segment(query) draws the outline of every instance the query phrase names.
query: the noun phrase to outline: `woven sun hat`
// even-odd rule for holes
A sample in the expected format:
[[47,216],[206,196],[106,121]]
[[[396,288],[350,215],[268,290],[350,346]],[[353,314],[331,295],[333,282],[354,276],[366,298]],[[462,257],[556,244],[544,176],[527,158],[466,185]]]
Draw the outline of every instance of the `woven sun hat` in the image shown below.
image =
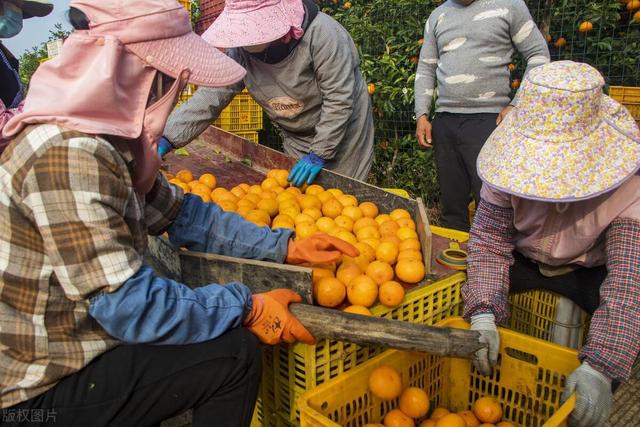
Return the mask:
[[478,173],[484,183],[501,191],[524,198],[544,201],[567,202],[589,199],[617,188],[640,170],[640,130],[627,109],[603,93],[604,79],[596,69],[586,64],[569,61],[559,61],[540,66],[530,71],[524,80],[517,106],[487,140],[479,155],[477,163]]
[[295,39],[299,39],[303,33],[301,26],[304,18],[304,8],[301,0],[226,0],[224,10],[202,36],[204,40],[219,48],[228,48],[245,47],[263,44],[277,40],[289,34]]

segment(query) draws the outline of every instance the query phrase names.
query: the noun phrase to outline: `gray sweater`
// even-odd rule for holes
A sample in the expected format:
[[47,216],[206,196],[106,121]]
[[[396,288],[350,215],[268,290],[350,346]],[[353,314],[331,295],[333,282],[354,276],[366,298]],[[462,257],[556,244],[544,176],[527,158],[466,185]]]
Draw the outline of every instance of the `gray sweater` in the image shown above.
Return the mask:
[[[517,48],[527,62],[525,73],[531,68],[549,62],[549,52],[544,38],[534,22],[523,0],[477,0],[467,6],[448,0],[432,12],[425,25],[424,38],[415,80],[415,113],[417,118],[430,113],[433,94],[437,84],[436,111],[456,113],[497,113],[510,103],[510,74],[508,67]],[[516,99],[511,103],[515,105]]]

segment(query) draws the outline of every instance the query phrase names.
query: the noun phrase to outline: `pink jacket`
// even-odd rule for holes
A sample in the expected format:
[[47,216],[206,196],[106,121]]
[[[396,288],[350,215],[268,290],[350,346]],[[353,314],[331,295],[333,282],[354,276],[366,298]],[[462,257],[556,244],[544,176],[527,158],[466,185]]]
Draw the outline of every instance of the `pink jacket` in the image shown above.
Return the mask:
[[23,111],[24,102],[20,103],[16,108],[12,109],[6,108],[4,103],[0,98],[0,154],[4,148],[8,143],[9,141],[2,138],[2,130],[7,122],[13,117]]
[[612,193],[608,193],[589,200],[570,203],[553,203],[529,200],[507,194],[484,185],[481,192],[482,199],[500,207],[513,209],[516,233],[514,241],[515,249],[530,259],[552,266],[560,266],[570,264],[576,264],[588,267],[606,264],[605,251],[604,232],[616,218],[628,218],[640,222],[640,175],[635,175]]

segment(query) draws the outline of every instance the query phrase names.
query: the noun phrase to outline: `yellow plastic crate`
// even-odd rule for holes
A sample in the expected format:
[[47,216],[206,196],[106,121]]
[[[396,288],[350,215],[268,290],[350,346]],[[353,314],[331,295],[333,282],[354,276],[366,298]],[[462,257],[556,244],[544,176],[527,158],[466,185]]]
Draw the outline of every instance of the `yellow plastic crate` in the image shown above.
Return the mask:
[[[424,389],[433,401],[431,407],[444,406],[455,412],[470,409],[475,399],[489,394],[501,402],[504,412],[503,419],[524,427],[553,427],[564,426],[575,402],[573,398],[561,407],[559,400],[568,374],[578,367],[579,363],[576,351],[501,328],[501,345],[499,362],[491,378],[478,374],[467,360],[391,350],[301,396],[298,402],[301,410],[301,427],[337,426],[359,427],[367,423],[379,423],[387,411],[398,406],[397,401],[383,402],[371,395],[368,389],[368,376],[372,370],[382,365],[389,365],[399,370],[405,386],[415,386]],[[440,323],[440,326],[468,328],[468,324],[460,318],[452,318]]]
[[249,131],[245,132],[234,131],[232,133],[240,137],[248,140],[256,144],[260,143],[259,142],[259,137],[258,132],[253,131]]
[[609,95],[614,99],[621,103],[628,109],[631,114],[640,125],[640,87],[611,86],[609,89]]
[[402,197],[409,198],[410,198],[410,194],[405,190],[404,189],[388,188],[383,188],[385,191],[393,193]]
[[218,118],[214,123],[214,126],[234,133],[238,132],[257,131],[263,128],[263,116],[261,106],[245,91],[234,98],[230,105],[223,110]]
[[[299,419],[299,410],[296,404],[296,399],[305,392],[362,364],[383,351],[381,347],[363,347],[340,341],[321,340],[314,347],[298,343],[291,346],[283,345],[274,348],[275,357],[274,396],[275,410],[280,419],[286,419],[297,426]],[[430,325],[447,318],[461,314],[461,305],[460,288],[466,280],[466,274],[459,272],[437,282],[407,292],[404,302],[399,307],[392,309],[378,304],[370,310],[374,316]]]
[[432,234],[440,236],[456,242],[462,243],[466,243],[469,238],[469,233],[457,230],[442,227],[434,226],[430,226]]

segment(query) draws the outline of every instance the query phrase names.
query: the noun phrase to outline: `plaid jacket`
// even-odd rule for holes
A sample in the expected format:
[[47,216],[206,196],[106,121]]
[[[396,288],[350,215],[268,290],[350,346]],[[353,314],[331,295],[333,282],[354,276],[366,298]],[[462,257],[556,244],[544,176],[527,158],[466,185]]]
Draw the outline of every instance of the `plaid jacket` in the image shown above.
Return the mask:
[[[580,360],[587,360],[592,367],[612,378],[620,380],[628,380],[640,348],[640,222],[630,218],[616,218],[610,225],[604,235],[606,263],[608,274],[600,289],[600,305],[593,315],[586,343],[580,353]],[[514,262],[512,253],[515,248],[513,241],[515,234],[513,209],[498,206],[481,199],[470,234],[468,268],[468,283],[461,289],[464,302],[464,315],[468,319],[474,314],[489,312],[494,314],[498,323],[504,322],[508,317],[509,267]]]
[[161,234],[177,215],[182,201],[182,192],[169,185],[160,173],[150,194],[140,195],[133,190],[130,170],[133,158],[130,152],[116,150],[107,140],[72,131],[53,125],[29,126],[9,145],[0,158],[0,408],[6,408],[43,393],[63,377],[78,371],[96,357],[118,344],[88,314],[89,298],[103,291],[116,289],[141,267],[148,234]]

